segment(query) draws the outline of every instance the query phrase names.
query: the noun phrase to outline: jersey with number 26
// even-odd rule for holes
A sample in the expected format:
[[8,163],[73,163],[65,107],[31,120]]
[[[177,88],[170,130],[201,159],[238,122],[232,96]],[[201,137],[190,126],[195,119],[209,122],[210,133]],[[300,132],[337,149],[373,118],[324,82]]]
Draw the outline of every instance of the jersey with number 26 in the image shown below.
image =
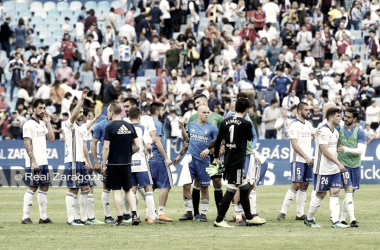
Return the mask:
[[337,147],[339,137],[339,133],[336,128],[330,129],[326,123],[320,129],[320,134],[316,136],[315,143],[315,158],[316,162],[314,165],[314,174],[325,175],[332,175],[340,172],[338,165],[328,159],[322,152],[320,145],[328,145],[328,151],[334,158],[338,158]]

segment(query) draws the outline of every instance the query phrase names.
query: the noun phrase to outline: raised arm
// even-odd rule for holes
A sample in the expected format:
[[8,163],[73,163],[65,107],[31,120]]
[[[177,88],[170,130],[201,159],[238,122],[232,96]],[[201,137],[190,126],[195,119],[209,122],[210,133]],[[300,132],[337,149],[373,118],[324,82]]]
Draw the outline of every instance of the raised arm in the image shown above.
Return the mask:
[[76,106],[71,115],[72,115],[70,119],[71,124],[73,124],[75,121],[80,112],[81,106],[82,108],[83,103],[86,98],[89,91],[88,87],[87,89],[86,87],[82,92],[82,94],[81,99],[79,99]]
[[55,141],[55,137],[53,128],[52,127],[50,122],[50,118],[47,112],[44,113],[43,122],[45,123],[48,130],[48,133],[46,134],[46,138],[50,141],[52,142]]

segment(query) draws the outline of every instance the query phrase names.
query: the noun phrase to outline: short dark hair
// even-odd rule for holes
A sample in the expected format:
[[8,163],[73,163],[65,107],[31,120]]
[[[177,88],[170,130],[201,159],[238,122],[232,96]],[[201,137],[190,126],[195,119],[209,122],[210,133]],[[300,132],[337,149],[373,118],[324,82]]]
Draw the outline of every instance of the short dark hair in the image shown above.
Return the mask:
[[68,116],[70,115],[66,112],[62,113],[62,116]]
[[132,119],[136,119],[140,116],[138,115],[141,115],[141,111],[140,109],[136,107],[132,107],[129,112],[129,118]]
[[333,116],[338,113],[341,113],[342,111],[341,109],[334,107],[329,109],[328,109],[326,113],[326,118],[328,121],[330,117]]
[[71,104],[69,110],[71,114],[72,112],[76,107],[77,103],[73,103]]
[[88,107],[84,106],[83,109],[84,109],[83,114],[85,116],[87,116],[90,110]]
[[357,109],[353,108],[354,107],[350,107],[346,109],[346,112],[348,112],[352,114],[353,116],[353,118],[357,118],[358,117],[358,113]]
[[278,100],[276,99],[272,99],[271,101],[271,105],[272,105],[278,102]]
[[300,102],[297,106],[297,112],[303,110],[305,106],[310,106],[305,102]]
[[124,102],[129,102],[133,105],[131,106],[135,105],[137,106],[137,104],[138,104],[136,99],[132,97],[129,97],[125,99]]
[[249,108],[250,104],[249,100],[245,98],[238,98],[236,102],[235,109],[236,112],[242,113]]
[[209,99],[205,96],[207,95],[201,94],[199,94],[195,96],[193,100],[196,101],[197,99],[202,98]]
[[151,103],[150,107],[150,111],[151,115],[155,114],[157,110],[158,110],[163,107],[163,104],[162,103],[154,102],[152,103]]
[[216,139],[212,140],[211,140],[208,146],[208,148],[209,150],[215,148],[216,140]]
[[113,101],[109,103],[108,106],[110,109],[110,110],[114,112],[114,114],[119,115],[121,113],[121,109],[120,105],[117,101]]
[[237,98],[246,98],[247,100],[248,96],[245,92],[240,92],[237,94]]
[[37,108],[39,104],[45,104],[47,103],[43,100],[45,99],[39,98],[35,100],[34,101],[32,105],[33,108]]

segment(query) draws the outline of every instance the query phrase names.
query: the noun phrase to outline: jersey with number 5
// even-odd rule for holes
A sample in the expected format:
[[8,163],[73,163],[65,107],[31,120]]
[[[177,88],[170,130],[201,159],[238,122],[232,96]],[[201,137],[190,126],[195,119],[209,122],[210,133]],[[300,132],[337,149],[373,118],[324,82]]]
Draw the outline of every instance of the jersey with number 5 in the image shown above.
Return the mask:
[[247,121],[243,118],[235,116],[233,116],[224,120],[221,124],[218,135],[217,139],[217,143],[220,143],[224,138],[226,151],[225,156],[225,164],[226,168],[231,168],[244,169],[245,159],[247,147],[247,142],[253,140],[252,126],[251,122]]

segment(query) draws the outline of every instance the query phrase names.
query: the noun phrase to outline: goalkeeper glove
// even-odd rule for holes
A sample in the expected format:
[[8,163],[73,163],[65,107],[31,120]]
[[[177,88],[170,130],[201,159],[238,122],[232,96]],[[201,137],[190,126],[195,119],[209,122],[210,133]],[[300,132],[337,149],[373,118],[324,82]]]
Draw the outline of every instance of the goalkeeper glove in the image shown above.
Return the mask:
[[217,163],[215,162],[211,164],[210,165],[207,169],[206,167],[206,170],[207,174],[211,177],[215,175],[219,174],[224,171],[224,169],[219,167],[221,166]]

